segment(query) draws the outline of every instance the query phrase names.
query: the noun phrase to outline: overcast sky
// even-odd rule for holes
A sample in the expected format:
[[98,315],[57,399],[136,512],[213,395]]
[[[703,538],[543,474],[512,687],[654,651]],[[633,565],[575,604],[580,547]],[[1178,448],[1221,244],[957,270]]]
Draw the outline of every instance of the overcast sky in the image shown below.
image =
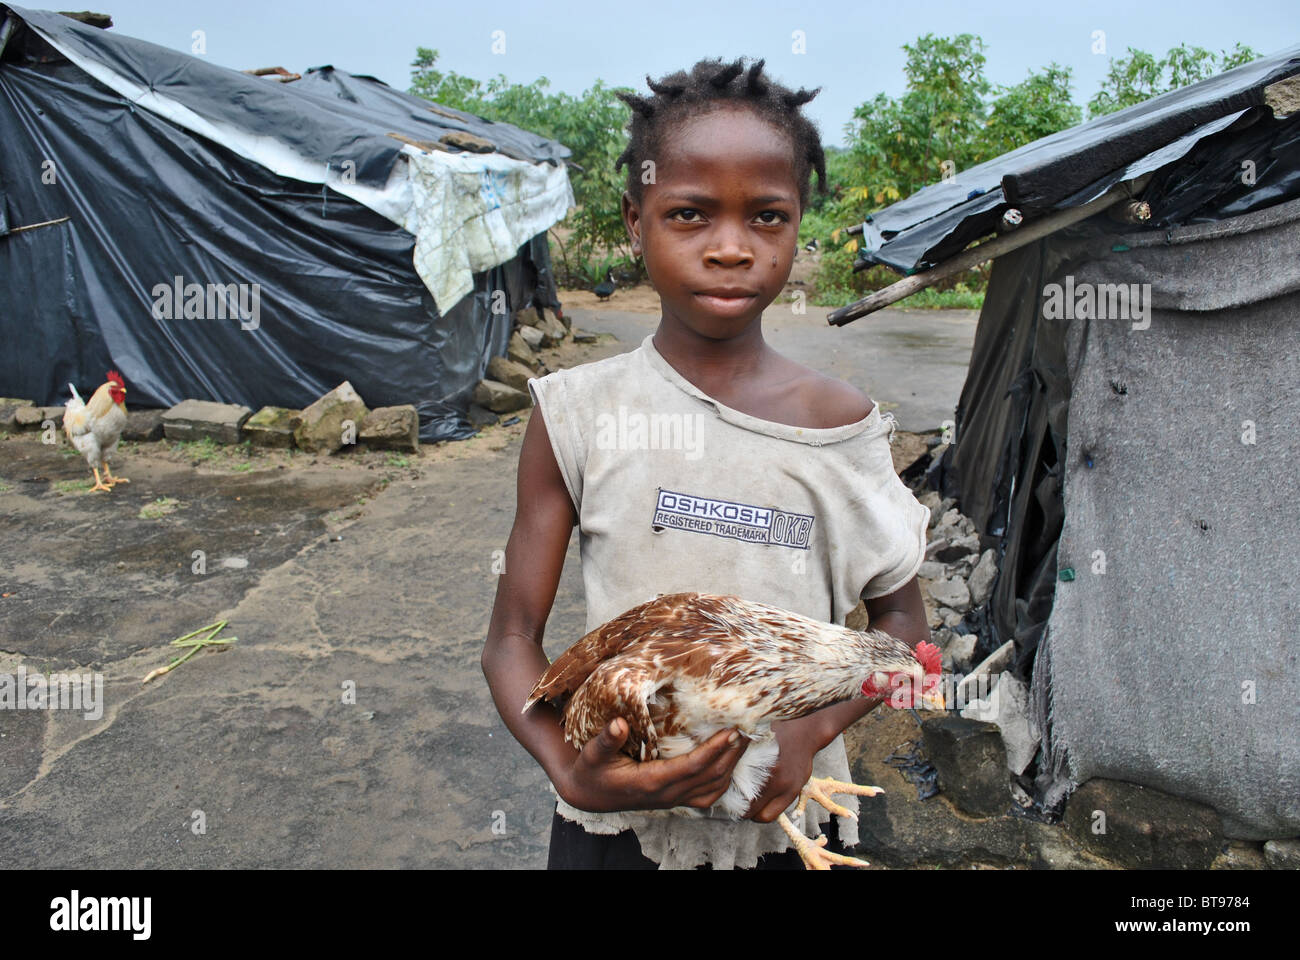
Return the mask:
[[[547,76],[553,89],[579,94],[597,79],[644,90],[644,75],[658,76],[707,56],[767,58],[768,70],[787,85],[824,89],[804,110],[819,124],[826,144],[839,144],[854,107],[882,91],[894,97],[904,92],[902,45],[928,32],[944,37],[969,32],[985,40],[986,76],[995,84],[1013,84],[1053,60],[1073,69],[1074,101],[1082,105],[1096,92],[1112,56],[1121,57],[1130,46],[1161,56],[1182,42],[1220,52],[1240,41],[1264,55],[1300,45],[1300,1],[1256,0],[1226,6],[1219,0],[1164,0],[1065,4],[1041,0],[797,3],[761,0],[723,5],[702,0],[651,3],[579,2],[402,3],[395,0],[94,0],[86,5],[114,16],[114,30],[189,53],[194,30],[204,30],[208,59],[237,69],[280,65],[295,71],[325,64],[374,76],[403,91],[409,86],[410,64],[418,45],[439,50],[439,67],[480,78],[502,73],[515,83]],[[1105,54],[1093,53],[1094,31],[1104,31]],[[796,30],[805,38],[806,53],[791,51]]]

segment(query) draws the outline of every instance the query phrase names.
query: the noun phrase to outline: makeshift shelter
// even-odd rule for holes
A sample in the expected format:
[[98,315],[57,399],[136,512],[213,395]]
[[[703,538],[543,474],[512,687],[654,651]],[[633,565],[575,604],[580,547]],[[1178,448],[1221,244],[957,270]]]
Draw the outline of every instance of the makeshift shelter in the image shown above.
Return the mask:
[[413,403],[419,412],[423,440],[468,437],[466,409],[491,356],[505,354],[513,314],[529,305],[558,307],[545,233],[574,203],[562,144],[392,90],[379,81],[325,66],[289,84],[255,76],[54,14],[0,5],[0,339],[0,392],[50,405],[67,399],[67,382],[94,386],[111,366],[124,373],[133,406],[169,406],[187,398],[300,408],[347,379],[371,407]]
[[[909,278],[831,316],[840,325],[956,269],[996,256],[955,421],[955,439],[928,479],[958,501],[1000,560],[989,605],[966,619],[987,652],[1014,641],[1013,675],[1030,683],[1029,723],[1041,746],[1031,792],[1049,810],[1090,777],[1139,783],[1217,808],[1228,837],[1263,839],[1300,835],[1300,617],[1299,508],[1300,326],[1300,50],[1298,46],[1032,143],[921,191],[872,216],[863,227],[863,264],[887,264]],[[966,246],[996,230],[1003,233],[983,250]]]

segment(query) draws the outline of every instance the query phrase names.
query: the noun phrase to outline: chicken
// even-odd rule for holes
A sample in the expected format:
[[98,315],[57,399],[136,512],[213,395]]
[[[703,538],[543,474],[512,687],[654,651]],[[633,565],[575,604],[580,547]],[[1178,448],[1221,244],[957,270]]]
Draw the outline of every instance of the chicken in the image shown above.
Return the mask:
[[[121,374],[111,369],[106,375],[106,382],[93,393],[88,403],[83,401],[75,386],[69,383],[73,395],[67,402],[63,421],[64,431],[72,445],[84,455],[94,474],[95,483],[91,491],[109,491],[114,484],[130,482],[126,477],[113,477],[107,460],[114,455],[127,418],[124,402],[126,390]],[[104,469],[104,478],[100,478],[99,467]]]
[[[890,707],[944,709],[940,692],[941,654],[936,646],[922,641],[914,652],[905,642],[878,630],[856,631],[736,597],[693,593],[664,595],[633,608],[586,635],[552,663],[532,689],[523,711],[544,700],[555,703],[568,696],[561,715],[566,739],[580,749],[617,717],[623,717],[630,728],[623,750],[639,761],[683,755],[721,730],[734,726],[752,742],[734,768],[731,786],[716,806],[734,819],[742,817],[759,794],[780,753],[771,722],[798,718],[830,704],[860,696],[883,696]],[[833,814],[855,816],[829,797],[833,793],[874,796],[881,788],[813,778],[803,790],[797,812],[812,798]],[[809,841],[782,812],[778,820],[809,869],[828,869],[831,863],[867,864],[822,850],[827,838]],[[675,814],[702,815],[697,809],[680,808]]]

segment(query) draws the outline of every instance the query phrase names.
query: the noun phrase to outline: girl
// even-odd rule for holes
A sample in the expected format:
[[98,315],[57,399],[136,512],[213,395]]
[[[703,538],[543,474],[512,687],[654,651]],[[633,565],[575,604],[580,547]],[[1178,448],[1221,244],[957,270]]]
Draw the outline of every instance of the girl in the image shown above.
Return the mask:
[[[565,742],[557,711],[548,707],[519,713],[526,696],[548,664],[541,642],[573,525],[579,525],[588,631],[659,593],[691,591],[738,595],[839,624],[862,598],[872,625],[914,644],[930,637],[915,574],[924,556],[928,514],[892,471],[888,423],[860,390],[777,355],[762,338],[762,312],[780,294],[790,273],[813,169],[824,193],[824,158],[816,129],[798,110],[817,93],[789,90],[762,76],[763,63],[706,61],[653,82],[651,98],[619,94],[633,110],[628,147],[615,166],[628,165],[623,220],[663,305],[659,329],[632,352],[529,381],[538,408],[525,433],[519,464],[517,511],[481,663],[496,704],[509,729],[546,771],[559,798],[552,833],[550,866],[790,866],[789,840],[773,821],[794,802],[810,775],[850,779],[841,732],[881,701],[851,700],[773,727],[781,749],[778,764],[744,820],[637,814],[687,805],[705,811],[723,795],[746,740],[726,730],[685,756],[639,763],[619,752],[628,728],[619,719],[580,752]],[[841,841],[856,843],[856,823],[839,817]]]

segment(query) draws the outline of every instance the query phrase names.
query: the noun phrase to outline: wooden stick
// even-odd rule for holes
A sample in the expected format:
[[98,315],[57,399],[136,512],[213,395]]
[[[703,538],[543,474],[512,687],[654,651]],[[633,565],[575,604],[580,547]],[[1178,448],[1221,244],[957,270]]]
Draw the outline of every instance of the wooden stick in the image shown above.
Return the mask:
[[11,234],[58,224],[70,220],[69,215],[61,218],[53,220],[11,228],[9,232]]
[[932,269],[906,277],[851,304],[833,311],[827,318],[831,325],[842,326],[927,288],[939,281],[972,268],[984,262],[1006,254],[1106,209],[1122,200],[1131,198],[1144,188],[1151,175],[1145,174],[1135,180],[1117,184],[1100,197],[1080,206],[1055,213],[1021,227],[1014,232],[994,239],[962,252]]

